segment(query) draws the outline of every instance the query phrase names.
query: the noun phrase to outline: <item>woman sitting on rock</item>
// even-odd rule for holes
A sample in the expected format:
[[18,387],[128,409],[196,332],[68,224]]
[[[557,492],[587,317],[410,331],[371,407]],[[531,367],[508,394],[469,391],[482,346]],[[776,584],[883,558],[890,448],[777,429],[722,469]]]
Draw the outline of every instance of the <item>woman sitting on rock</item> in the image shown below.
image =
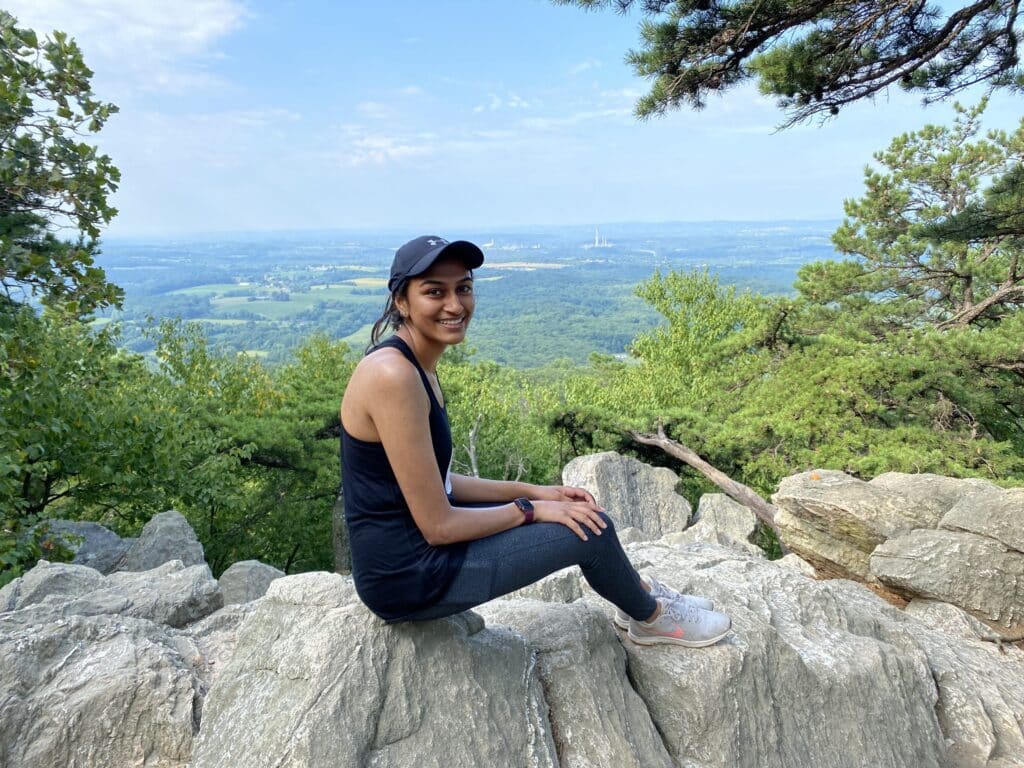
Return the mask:
[[[730,619],[704,598],[683,595],[649,577],[645,582],[631,565],[616,536],[613,524],[588,491],[578,488],[489,480],[452,473],[452,437],[435,368],[445,349],[464,340],[474,310],[473,273],[484,261],[483,251],[471,243],[423,235],[399,247],[391,267],[388,304],[373,329],[371,347],[353,373],[341,404],[343,487],[355,586],[365,605],[388,622],[433,619],[456,614],[520,588],[569,565],[579,565],[594,591],[617,606],[615,621],[637,644],[672,643],[696,648],[712,644],[729,632]],[[382,341],[380,337],[391,326],[397,333]]]

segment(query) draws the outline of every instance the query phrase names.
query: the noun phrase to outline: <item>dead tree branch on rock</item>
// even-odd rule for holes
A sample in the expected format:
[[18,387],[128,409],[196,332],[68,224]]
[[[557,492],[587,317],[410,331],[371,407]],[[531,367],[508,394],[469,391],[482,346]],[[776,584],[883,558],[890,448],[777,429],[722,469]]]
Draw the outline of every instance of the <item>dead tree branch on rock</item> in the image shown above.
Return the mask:
[[646,445],[658,447],[671,456],[682,461],[702,474],[726,493],[729,497],[750,509],[758,519],[775,533],[784,554],[789,552],[775,521],[775,517],[778,509],[764,499],[749,487],[734,480],[701,458],[697,453],[667,436],[660,423],[656,435],[629,430],[628,434],[634,441]]

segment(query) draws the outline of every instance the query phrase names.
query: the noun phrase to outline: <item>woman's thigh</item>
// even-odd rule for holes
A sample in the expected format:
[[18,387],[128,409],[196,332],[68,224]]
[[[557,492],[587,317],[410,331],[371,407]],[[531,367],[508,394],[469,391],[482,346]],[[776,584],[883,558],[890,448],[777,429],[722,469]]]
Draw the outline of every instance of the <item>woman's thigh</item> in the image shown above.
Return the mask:
[[[415,620],[443,617],[466,610],[535,582],[549,574],[567,567],[587,563],[601,556],[602,541],[592,533],[585,542],[567,527],[558,523],[537,523],[521,526],[484,538],[468,542],[463,565],[440,602],[408,618]],[[610,523],[601,536],[615,536],[614,527]]]

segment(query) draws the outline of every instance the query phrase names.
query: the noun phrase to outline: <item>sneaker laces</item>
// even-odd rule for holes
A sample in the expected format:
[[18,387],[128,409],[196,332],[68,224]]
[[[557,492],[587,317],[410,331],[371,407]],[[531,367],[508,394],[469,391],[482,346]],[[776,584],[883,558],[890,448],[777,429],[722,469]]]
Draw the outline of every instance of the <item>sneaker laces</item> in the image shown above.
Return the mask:
[[698,623],[700,609],[696,606],[676,601],[665,603],[663,610],[663,614],[679,623],[688,624],[693,624]]

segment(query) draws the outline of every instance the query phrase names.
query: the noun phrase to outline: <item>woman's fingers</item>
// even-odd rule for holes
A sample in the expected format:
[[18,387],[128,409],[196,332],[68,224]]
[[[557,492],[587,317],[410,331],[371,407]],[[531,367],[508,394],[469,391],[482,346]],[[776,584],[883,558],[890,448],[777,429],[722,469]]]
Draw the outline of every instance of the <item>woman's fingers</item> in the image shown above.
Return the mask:
[[572,501],[552,502],[550,508],[544,501],[538,501],[535,506],[539,513],[536,519],[543,522],[557,522],[567,526],[583,540],[588,540],[588,531],[596,535],[601,535],[603,530],[607,525],[600,515],[600,511],[596,504],[580,501]]
[[596,510],[592,508],[589,504],[578,502],[572,504],[570,514],[574,520],[584,525],[588,528],[596,535],[601,535],[606,523],[601,518]]

